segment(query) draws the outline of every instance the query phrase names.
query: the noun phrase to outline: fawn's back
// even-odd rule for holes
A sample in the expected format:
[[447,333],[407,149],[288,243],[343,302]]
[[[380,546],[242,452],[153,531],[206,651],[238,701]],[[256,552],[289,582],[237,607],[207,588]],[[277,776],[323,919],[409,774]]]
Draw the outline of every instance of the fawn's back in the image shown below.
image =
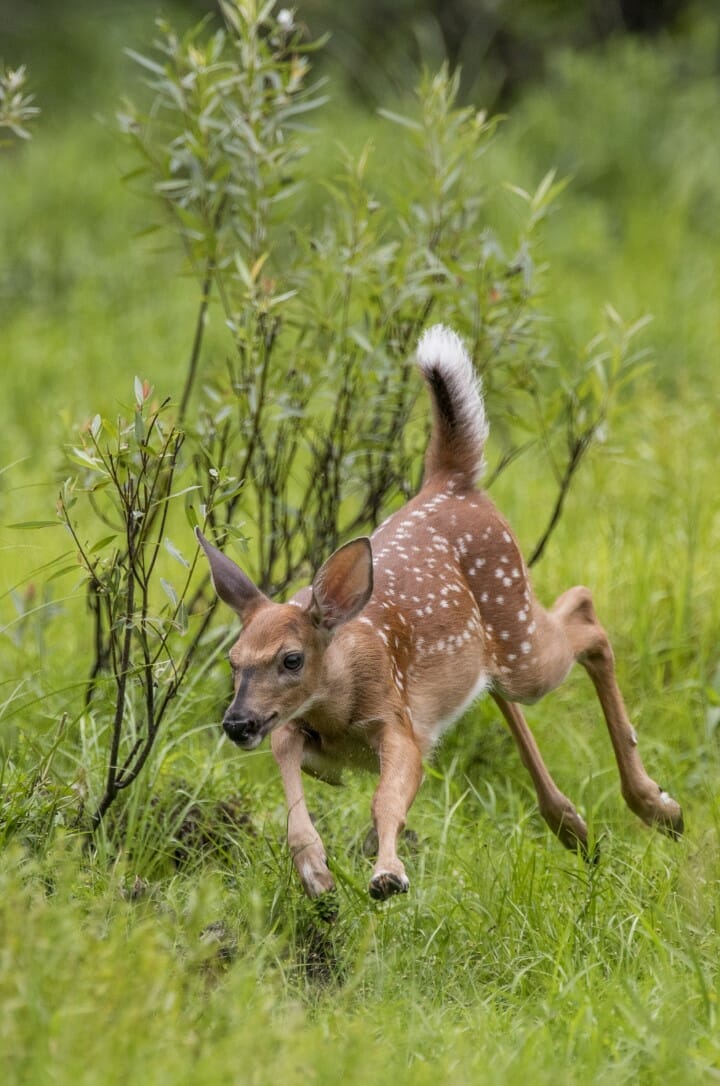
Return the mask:
[[417,741],[425,752],[465,708],[489,686],[502,689],[511,685],[515,700],[533,700],[538,656],[535,642],[538,618],[522,555],[506,523],[486,495],[462,485],[455,477],[442,475],[429,480],[417,496],[384,523],[372,537],[375,591],[356,623],[371,628],[387,648],[395,689],[407,703]]

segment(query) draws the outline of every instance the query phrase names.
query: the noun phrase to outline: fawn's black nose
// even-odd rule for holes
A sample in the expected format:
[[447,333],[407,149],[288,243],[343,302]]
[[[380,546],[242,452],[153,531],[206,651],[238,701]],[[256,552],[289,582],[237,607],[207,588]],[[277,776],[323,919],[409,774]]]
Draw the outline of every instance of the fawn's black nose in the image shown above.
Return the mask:
[[259,744],[270,729],[277,714],[273,713],[268,718],[262,718],[249,712],[239,713],[231,708],[225,715],[223,722],[223,728],[228,738],[237,745],[246,749],[251,749]]
[[223,729],[230,740],[240,746],[245,746],[257,742],[261,732],[262,722],[260,718],[249,714],[239,715],[228,711],[223,720]]

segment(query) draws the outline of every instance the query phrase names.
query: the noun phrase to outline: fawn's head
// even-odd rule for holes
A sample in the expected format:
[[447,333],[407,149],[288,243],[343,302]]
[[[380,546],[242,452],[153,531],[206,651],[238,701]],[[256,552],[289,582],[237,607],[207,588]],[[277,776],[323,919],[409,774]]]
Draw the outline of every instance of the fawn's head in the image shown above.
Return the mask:
[[223,719],[223,728],[230,739],[246,750],[254,749],[270,731],[307,710],[319,696],[324,680],[323,663],[326,650],[337,628],[357,615],[367,603],[373,588],[372,556],[369,539],[363,537],[350,542],[331,555],[318,571],[305,598],[289,604],[275,603],[255,586],[248,576],[230,559],[206,540],[197,529],[196,534],[209,560],[214,587],[220,599],[233,609],[242,621],[243,628],[229,655],[233,672],[234,698]]

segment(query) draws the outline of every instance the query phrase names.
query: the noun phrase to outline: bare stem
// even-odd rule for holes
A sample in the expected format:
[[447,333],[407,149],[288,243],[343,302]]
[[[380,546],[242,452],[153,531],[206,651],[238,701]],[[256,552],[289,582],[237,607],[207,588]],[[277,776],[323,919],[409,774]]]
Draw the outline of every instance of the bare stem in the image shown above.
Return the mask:
[[570,451],[570,455],[560,482],[557,497],[546,528],[535,547],[528,561],[528,566],[533,566],[542,556],[551,537],[561,518],[565,501],[571,485],[572,480],[593,438],[595,429],[591,428],[574,441]]

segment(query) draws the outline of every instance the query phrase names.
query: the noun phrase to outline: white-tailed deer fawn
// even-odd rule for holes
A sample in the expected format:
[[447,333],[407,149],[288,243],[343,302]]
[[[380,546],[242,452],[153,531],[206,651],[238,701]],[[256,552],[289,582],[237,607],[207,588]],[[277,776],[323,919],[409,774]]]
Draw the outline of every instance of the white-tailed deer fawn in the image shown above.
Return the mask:
[[535,600],[520,550],[509,528],[487,495],[475,488],[482,471],[487,426],[479,382],[459,337],[440,325],[422,335],[417,359],[432,398],[433,424],[420,493],[367,537],[348,542],[325,561],[311,584],[287,603],[276,603],[260,592],[238,566],[197,533],[208,557],[216,592],[239,616],[244,627],[230,653],[236,695],[222,722],[228,737],[243,749],[253,749],[269,734],[288,802],[288,847],[305,890],[312,898],[334,888],[323,844],[308,814],[300,770],[337,784],[344,765],[380,769],[372,806],[379,850],[368,890],[378,900],[408,889],[409,882],[397,851],[398,837],[422,779],[422,763],[447,728],[485,690],[492,696],[509,726],[536,789],[540,812],[564,846],[588,854],[585,822],[551,777],[517,703],[532,703],[562,682],[576,660],[584,666],[594,683],[611,736],[625,802],[643,820],[676,837],[684,830],[680,806],[646,773],[616,679],[611,645],[595,614],[589,589],[572,587],[547,611]]

